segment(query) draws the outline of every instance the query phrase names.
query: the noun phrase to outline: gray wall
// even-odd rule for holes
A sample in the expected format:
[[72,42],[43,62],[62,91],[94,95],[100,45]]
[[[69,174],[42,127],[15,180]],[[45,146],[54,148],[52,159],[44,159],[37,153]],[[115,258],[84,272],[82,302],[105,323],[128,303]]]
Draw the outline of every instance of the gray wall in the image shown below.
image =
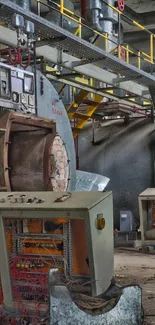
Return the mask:
[[95,138],[98,142],[97,146],[92,146],[91,142],[92,138],[92,128],[89,124],[84,130],[79,137],[79,147],[80,169],[101,174],[110,178],[110,181],[107,188],[113,191],[114,201],[114,210],[115,226],[119,228],[119,214],[121,209],[131,210],[135,218],[139,219],[138,208],[138,195],[148,187],[152,187],[154,183],[153,160],[152,149],[154,141],[154,126],[148,119],[135,119],[125,126],[123,121],[107,122],[101,126],[102,127],[95,130]]

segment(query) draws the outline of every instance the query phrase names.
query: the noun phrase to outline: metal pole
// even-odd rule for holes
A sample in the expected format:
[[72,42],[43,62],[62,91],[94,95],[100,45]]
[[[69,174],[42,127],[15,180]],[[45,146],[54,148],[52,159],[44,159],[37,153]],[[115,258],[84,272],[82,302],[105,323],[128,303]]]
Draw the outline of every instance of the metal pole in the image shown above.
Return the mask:
[[87,15],[87,0],[81,0],[81,13],[82,19],[83,17],[86,21]]
[[41,15],[41,11],[40,0],[37,0],[37,13],[39,17]]
[[118,13],[118,58],[121,59],[121,20],[120,13]]
[[153,34],[151,34],[150,37],[150,52],[151,62],[153,65],[154,51],[154,40],[153,42],[154,38]]
[[35,112],[37,116],[38,114],[38,107],[37,92],[37,65],[36,50],[36,42],[34,42],[34,75],[35,91]]

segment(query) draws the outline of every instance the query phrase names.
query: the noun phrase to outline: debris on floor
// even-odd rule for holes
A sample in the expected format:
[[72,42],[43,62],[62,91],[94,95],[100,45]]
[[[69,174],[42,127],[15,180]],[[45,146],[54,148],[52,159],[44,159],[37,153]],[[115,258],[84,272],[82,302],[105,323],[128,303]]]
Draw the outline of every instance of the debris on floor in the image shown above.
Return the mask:
[[155,255],[151,254],[145,254],[138,252],[132,250],[116,249],[115,254],[115,272],[116,280],[119,284],[123,285],[132,284],[139,284],[142,289],[142,294],[144,313],[144,325],[155,325],[155,308],[154,310],[155,302]]

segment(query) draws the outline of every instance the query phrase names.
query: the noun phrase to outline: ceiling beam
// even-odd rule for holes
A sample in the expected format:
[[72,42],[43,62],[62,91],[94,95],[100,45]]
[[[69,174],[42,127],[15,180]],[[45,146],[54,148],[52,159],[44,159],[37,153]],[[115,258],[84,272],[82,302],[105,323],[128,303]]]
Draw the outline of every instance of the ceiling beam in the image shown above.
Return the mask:
[[138,13],[126,5],[125,7],[124,14],[125,15],[121,15],[121,19],[130,25],[133,25],[131,21],[126,17],[128,17],[132,20],[134,20],[138,22],[147,28],[149,26],[151,26],[155,28],[155,18],[154,20],[155,15],[155,11],[146,12],[140,13]]

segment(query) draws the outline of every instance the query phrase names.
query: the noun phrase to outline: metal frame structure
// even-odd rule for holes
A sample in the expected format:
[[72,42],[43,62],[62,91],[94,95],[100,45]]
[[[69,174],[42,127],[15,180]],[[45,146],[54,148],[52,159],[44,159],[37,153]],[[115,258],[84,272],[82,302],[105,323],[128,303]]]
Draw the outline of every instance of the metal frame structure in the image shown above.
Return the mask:
[[35,14],[20,7],[8,0],[0,0],[1,9],[0,14],[1,19],[7,23],[12,24],[12,16],[15,12],[20,15],[21,15],[27,20],[31,20],[35,25],[35,34],[41,41],[48,42],[48,46],[49,45],[58,49],[68,51],[68,53],[74,56],[81,61],[74,62],[72,67],[85,65],[89,63],[98,63],[99,68],[108,69],[121,76],[115,82],[123,82],[128,80],[132,80],[141,84],[149,87],[154,85],[155,81],[155,77],[119,59],[111,54],[84,40],[65,30],[59,26],[42,18]]
[[[1,259],[0,268],[1,278],[4,300],[4,304],[7,309],[15,308],[12,293],[12,287],[10,275],[9,263],[4,225],[4,218],[23,219],[49,219],[66,218],[71,221],[73,219],[84,219],[86,227],[89,264],[92,292],[93,295],[99,295],[107,290],[110,285],[113,275],[114,260],[113,259],[113,214],[112,193],[110,192],[101,193],[97,192],[72,192],[71,194],[55,192],[19,192],[15,192],[11,195],[4,192],[0,194],[0,249]],[[100,217],[104,218],[104,226],[100,228],[98,226],[98,221]],[[61,201],[60,198],[64,197],[67,194],[67,199]]]
[[[144,86],[132,81],[118,82],[116,85],[117,74],[107,70],[103,69],[102,70],[94,64],[88,64],[81,66],[74,66],[73,62],[78,61],[80,62],[80,58],[79,60],[71,55],[63,52],[61,56],[62,61],[61,62],[61,66],[70,70],[74,71],[80,75],[84,75],[88,77],[88,78],[92,78],[101,82],[111,85],[117,89],[122,89],[128,92],[135,94],[137,96],[142,98],[147,101],[150,99],[148,87]],[[97,93],[112,99],[117,99],[119,98],[113,95],[113,94],[108,92],[106,88],[104,89],[97,89],[94,87],[87,86],[79,81],[75,81],[74,74],[69,77],[64,75],[59,77],[59,81],[81,89],[82,88],[89,87],[89,90],[95,93]],[[39,57],[43,57],[45,61],[60,65],[60,62],[58,60],[58,52],[56,48],[53,48],[47,45],[38,44],[36,51],[36,55]],[[14,47],[17,46],[17,39],[16,32],[10,29],[0,25],[0,41],[4,44]],[[47,76],[49,79],[56,80],[58,79],[58,76],[54,74],[50,75],[47,71]],[[121,99],[118,101],[128,102],[130,101],[125,98]]]
[[[84,75],[91,79],[86,86],[82,84],[81,77],[77,81],[74,73],[69,74],[63,74],[57,71],[53,72],[53,70],[45,72],[48,78],[75,87],[82,89],[81,92],[87,92],[94,99],[84,114],[79,113],[77,105],[73,115],[71,111],[72,107],[68,107],[67,111],[70,120],[74,119],[73,137],[76,137],[87,122],[93,115],[103,98],[103,97],[115,99],[124,103],[132,103],[134,109],[136,104],[136,109],[140,109],[148,110],[149,116],[151,111],[152,122],[154,122],[154,108],[155,76],[146,72],[141,69],[141,59],[148,62],[152,67],[154,64],[154,54],[153,49],[154,39],[154,35],[136,21],[132,21],[132,24],[138,28],[144,30],[148,33],[150,41],[150,54],[143,52],[139,52],[135,53],[127,44],[127,46],[120,42],[120,23],[118,33],[118,41],[113,51],[107,52],[108,48],[107,42],[115,42],[106,34],[102,34],[83,24],[82,18],[70,10],[64,7],[64,0],[60,0],[60,4],[55,4],[52,0],[50,5],[45,5],[41,0],[37,1],[37,9],[38,15],[26,10],[10,1],[0,0],[0,5],[1,11],[0,15],[3,25],[8,25],[14,27],[12,20],[13,13],[20,15],[26,21],[31,21],[35,27],[35,34],[36,38],[34,55],[35,57],[34,62],[36,62],[36,55],[43,56],[45,60],[54,62],[61,66],[76,72],[79,76]],[[44,18],[40,17],[40,5],[44,5],[60,13],[61,17],[66,17],[77,24],[77,29],[72,33],[63,28],[63,25],[60,26]],[[87,28],[105,42],[104,50],[99,47],[97,42],[94,44],[82,39],[82,28]],[[129,63],[129,54],[136,55],[138,62],[138,68]],[[119,21],[123,13],[113,6],[103,1],[108,6],[118,15]],[[98,81],[104,82],[112,86],[110,91],[107,86],[97,86]],[[120,95],[116,93],[118,89],[122,89],[127,90],[128,94]],[[125,52],[125,61],[121,60],[121,52],[122,48]],[[146,98],[147,102],[139,99],[137,96]],[[76,106],[75,99],[71,106]],[[54,3],[55,7],[51,7]]]
[[[59,11],[62,16],[67,18],[71,21],[76,22],[78,27],[77,28],[74,33],[74,35],[78,35],[81,39],[82,38],[82,34],[83,28],[86,28],[90,30],[96,34],[96,36],[100,37],[100,39],[98,43],[100,43],[100,40],[103,40],[105,44],[105,49],[107,53],[108,51],[108,42],[113,43],[115,46],[113,50],[109,53],[114,53],[118,48],[118,58],[121,58],[121,50],[123,49],[125,52],[125,60],[128,64],[130,60],[130,54],[135,56],[137,57],[138,65],[137,65],[140,70],[141,66],[141,61],[143,60],[149,62],[150,64],[154,64],[154,53],[153,49],[154,43],[154,37],[155,35],[144,26],[139,23],[139,22],[132,19],[124,14],[123,11],[118,9],[111,4],[106,1],[101,1],[108,7],[109,7],[118,18],[119,23],[118,26],[118,42],[117,42],[113,40],[109,37],[108,33],[101,34],[100,32],[89,27],[83,23],[83,18],[78,15],[64,6],[64,0],[60,0],[60,4],[56,3],[54,3],[56,2],[51,0],[49,5],[44,3],[40,0],[35,0],[37,3],[37,13],[40,17],[40,11],[41,5],[50,9],[54,10],[58,12]],[[147,53],[143,51],[142,52],[137,50],[131,49],[130,44],[124,45],[122,41],[120,43],[121,35],[121,30],[120,25],[121,19],[125,19],[126,22],[135,27],[146,32],[147,36],[148,34],[149,42],[150,54]],[[97,43],[94,44],[97,45]],[[54,5],[55,7],[52,6]]]

